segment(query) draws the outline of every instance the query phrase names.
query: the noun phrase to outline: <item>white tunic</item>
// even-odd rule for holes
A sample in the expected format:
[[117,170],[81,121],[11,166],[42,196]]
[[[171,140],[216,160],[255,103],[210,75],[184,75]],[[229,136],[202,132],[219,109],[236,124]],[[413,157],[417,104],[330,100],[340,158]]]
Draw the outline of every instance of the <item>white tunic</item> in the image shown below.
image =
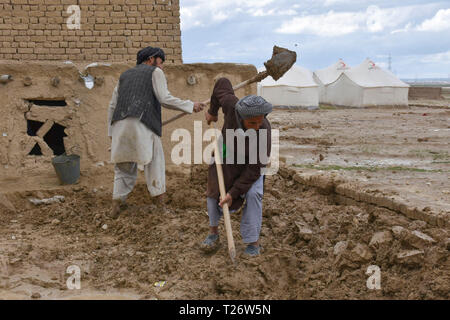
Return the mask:
[[[153,143],[161,145],[160,137],[149,129],[137,118],[128,118],[118,121],[111,125],[111,121],[118,99],[118,89],[119,83],[114,90],[108,109],[108,135],[112,137],[111,158],[111,163],[135,162],[141,167],[146,165],[152,161],[153,156],[158,157],[164,157],[161,151],[157,154],[153,154],[153,150],[160,150],[161,148],[154,148]],[[152,74],[153,90],[155,96],[162,106],[170,109],[182,111],[188,113],[192,113],[194,105],[192,101],[188,100],[182,100],[172,96],[168,90],[166,77],[164,73],[160,68],[156,68]],[[165,170],[164,166],[160,169]]]

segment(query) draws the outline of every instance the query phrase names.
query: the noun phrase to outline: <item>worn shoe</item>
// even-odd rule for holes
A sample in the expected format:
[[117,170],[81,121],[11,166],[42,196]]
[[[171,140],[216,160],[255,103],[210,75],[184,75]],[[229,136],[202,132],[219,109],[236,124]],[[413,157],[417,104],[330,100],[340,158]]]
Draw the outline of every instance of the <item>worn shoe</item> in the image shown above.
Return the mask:
[[251,244],[247,246],[245,250],[245,254],[249,256],[256,256],[260,255],[261,247],[261,245],[258,246],[252,245]]
[[218,248],[219,244],[219,235],[215,234],[209,234],[205,240],[201,243],[201,247],[205,252],[209,252],[213,251]]
[[125,204],[120,200],[113,200],[112,204],[112,208],[108,216],[113,219],[117,219],[119,217],[120,213],[120,212],[126,208],[126,204]]

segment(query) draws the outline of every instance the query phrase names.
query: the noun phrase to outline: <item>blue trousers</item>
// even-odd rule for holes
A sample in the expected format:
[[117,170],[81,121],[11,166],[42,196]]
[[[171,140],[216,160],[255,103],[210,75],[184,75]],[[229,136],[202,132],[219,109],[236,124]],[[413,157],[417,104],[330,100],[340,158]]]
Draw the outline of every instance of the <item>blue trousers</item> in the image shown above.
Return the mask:
[[[262,203],[264,188],[264,176],[261,176],[251,187],[245,196],[246,202],[241,220],[240,231],[244,243],[252,243],[258,241],[260,234],[262,223]],[[217,200],[209,197],[207,199],[207,208],[211,227],[217,227],[222,216],[223,212]]]

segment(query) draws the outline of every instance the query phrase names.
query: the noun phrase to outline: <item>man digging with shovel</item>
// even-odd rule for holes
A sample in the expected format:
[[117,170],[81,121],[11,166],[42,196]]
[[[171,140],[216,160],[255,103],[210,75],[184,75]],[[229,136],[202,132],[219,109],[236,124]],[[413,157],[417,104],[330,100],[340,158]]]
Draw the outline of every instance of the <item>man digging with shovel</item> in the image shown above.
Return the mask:
[[[206,114],[206,119],[209,124],[217,122],[218,109],[222,107],[225,117],[225,123],[221,135],[226,136],[227,129],[232,131],[238,129],[245,129],[244,142],[246,133],[254,132],[251,129],[267,132],[262,137],[266,137],[267,146],[259,143],[261,135],[257,134],[257,141],[250,142],[252,149],[245,141],[245,151],[240,153],[234,142],[235,136],[227,140],[232,140],[228,146],[235,146],[228,156],[236,160],[236,156],[240,159],[244,158],[244,164],[238,161],[230,163],[226,155],[222,158],[227,158],[227,164],[222,167],[221,154],[226,152],[228,148],[221,152],[215,136],[214,142],[214,156],[216,165],[210,165],[208,180],[207,201],[211,232],[202,244],[203,249],[210,251],[217,247],[218,241],[218,223],[223,212],[230,258],[234,263],[236,254],[229,213],[230,206],[232,210],[239,208],[245,199],[245,203],[241,226],[241,234],[248,245],[245,252],[251,256],[260,255],[259,235],[261,230],[262,214],[263,178],[260,171],[264,165],[259,157],[263,156],[267,159],[270,155],[271,139],[270,124],[266,118],[267,114],[271,112],[272,106],[259,96],[248,96],[240,100],[234,95],[234,91],[262,80],[270,76],[276,81],[282,77],[293,65],[297,59],[297,53],[274,45],[272,58],[264,63],[266,70],[259,73],[253,77],[233,87],[228,79],[224,78],[219,79],[215,85],[212,97],[203,103],[211,102],[211,108]],[[162,122],[166,125],[186,115],[182,113]],[[254,151],[254,147],[266,149],[261,152]],[[256,155],[257,161],[251,159]],[[237,154],[233,150],[238,150]],[[221,198],[219,202],[219,193]]]
[[172,96],[168,90],[166,78],[162,70],[165,57],[163,50],[159,48],[148,47],[139,51],[137,55],[137,66],[121,74],[119,82],[114,91],[108,110],[108,135],[112,138],[111,155],[111,162],[115,164],[115,171],[112,209],[109,216],[114,219],[118,217],[128,195],[133,189],[136,183],[138,165],[144,167],[148,190],[153,197],[159,197],[159,203],[163,204],[162,196],[166,192],[165,179],[165,161],[160,137],[162,133],[161,106],[172,109],[180,110],[185,113],[200,112],[206,106],[202,103],[181,100]]
[[[260,153],[265,154],[269,159],[271,148],[271,126],[266,117],[272,110],[272,105],[266,101],[262,97],[251,95],[240,100],[234,95],[234,91],[230,81],[224,77],[216,82],[211,99],[211,106],[206,115],[207,124],[218,121],[218,111],[221,107],[225,116],[222,132],[224,143],[225,153],[232,149],[234,154],[226,154],[223,158],[227,158],[222,166],[226,192],[226,197],[219,202],[219,185],[216,164],[210,165],[208,172],[207,199],[207,206],[210,223],[210,233],[202,244],[203,251],[211,252],[218,247],[219,239],[218,227],[222,212],[221,208],[226,203],[231,210],[236,210],[240,208],[245,200],[240,229],[242,237],[244,243],[248,244],[244,253],[251,256],[256,256],[260,254],[259,238],[262,222],[262,207],[264,178],[260,170],[265,166],[260,158]],[[239,139],[232,139],[228,141],[227,129],[232,130],[242,129],[241,134],[249,130],[256,130],[256,139],[244,139],[245,146],[238,146]],[[258,153],[256,164],[250,161],[250,151],[259,149],[261,147],[264,151]],[[241,165],[238,160],[240,150],[245,150],[243,157],[246,161]],[[266,135],[267,146],[260,146],[261,133]],[[233,143],[234,148],[229,147]]]

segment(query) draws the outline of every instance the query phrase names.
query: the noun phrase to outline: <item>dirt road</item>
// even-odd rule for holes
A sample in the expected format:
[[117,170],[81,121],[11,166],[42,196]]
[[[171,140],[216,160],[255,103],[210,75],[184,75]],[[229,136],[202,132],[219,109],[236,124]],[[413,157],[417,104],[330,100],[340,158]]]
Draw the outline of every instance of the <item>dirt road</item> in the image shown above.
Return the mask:
[[292,111],[278,110],[269,116],[275,127],[280,128],[280,154],[287,157],[287,163],[305,172],[331,172],[345,179],[377,192],[402,198],[405,203],[420,208],[428,207],[437,212],[450,212],[450,110],[420,107],[398,109],[348,109],[305,111]]

